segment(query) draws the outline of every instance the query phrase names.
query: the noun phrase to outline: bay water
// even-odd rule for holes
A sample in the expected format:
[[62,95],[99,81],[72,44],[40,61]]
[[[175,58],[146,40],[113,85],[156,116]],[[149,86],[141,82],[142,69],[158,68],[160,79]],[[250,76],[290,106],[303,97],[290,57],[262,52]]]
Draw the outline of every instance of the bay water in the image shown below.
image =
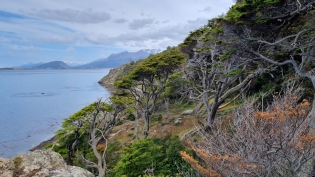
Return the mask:
[[26,152],[31,148],[37,145],[42,141],[50,139],[61,126],[63,120],[79,110],[101,98],[104,100],[109,97],[109,92],[103,87],[97,83],[102,77],[108,74],[109,69],[104,69],[100,70],[0,70],[0,157],[10,158],[18,154]]

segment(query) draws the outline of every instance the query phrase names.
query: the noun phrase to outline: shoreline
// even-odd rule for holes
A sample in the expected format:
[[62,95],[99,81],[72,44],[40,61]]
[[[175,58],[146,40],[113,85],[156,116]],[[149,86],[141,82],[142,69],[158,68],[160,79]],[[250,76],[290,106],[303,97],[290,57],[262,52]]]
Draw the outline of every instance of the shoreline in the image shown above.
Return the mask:
[[[123,67],[119,67],[119,69],[118,69],[115,68],[110,70],[109,73],[100,80],[99,79],[98,84],[105,88],[108,92],[112,95],[115,91],[116,90],[114,86],[114,80],[121,71],[125,66],[124,64]],[[37,145],[30,149],[29,150],[29,151],[33,152],[32,151],[44,149],[46,145],[53,143],[54,143],[58,140],[57,139],[55,134],[53,137],[47,140],[41,142]],[[118,72],[116,71],[118,70]]]
[[53,137],[47,140],[43,141],[37,145],[30,149],[28,150],[31,152],[36,150],[40,150],[44,149],[46,145],[56,142],[57,139],[56,136],[53,136]]

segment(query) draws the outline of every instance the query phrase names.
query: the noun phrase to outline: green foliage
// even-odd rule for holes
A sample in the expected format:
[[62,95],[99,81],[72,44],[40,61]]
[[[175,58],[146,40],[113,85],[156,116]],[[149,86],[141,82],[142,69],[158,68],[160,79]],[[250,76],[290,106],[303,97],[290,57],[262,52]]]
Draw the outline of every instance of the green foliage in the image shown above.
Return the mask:
[[127,115],[127,120],[134,121],[135,119],[135,118],[134,114],[130,113]]
[[231,54],[235,53],[235,50],[230,50],[226,52],[220,57],[221,62],[222,61],[225,61],[227,58],[228,60],[228,58]]
[[[265,9],[267,6],[275,4],[280,2],[283,0],[245,0],[240,3],[236,3],[235,5],[231,7],[224,19],[228,21],[235,22],[233,23],[239,24],[243,24],[244,22],[244,18],[248,17],[248,16],[256,14],[256,17],[260,17],[262,15],[260,12],[261,9]],[[259,19],[255,22],[258,23],[263,23],[268,21],[263,19]]]
[[244,22],[240,20],[240,19],[246,15],[251,6],[249,4],[245,3],[238,3],[236,4],[230,8],[230,9],[227,13],[226,17],[225,18],[226,20],[234,22],[238,24],[242,24]]
[[[115,165],[116,166],[120,159],[120,155],[119,151],[121,150],[122,146],[119,141],[115,140],[109,142],[108,145],[106,153],[106,157],[107,167],[109,169],[114,169]],[[114,174],[111,174],[111,171],[109,175],[108,173],[108,176],[114,176]]]
[[162,93],[161,97],[168,98],[176,98],[180,97],[179,92],[178,94],[177,90],[182,88],[184,86],[190,83],[185,79],[183,77],[183,72],[179,72],[181,71],[177,72],[176,72],[170,75],[166,84],[165,91]]
[[142,62],[137,63],[135,67],[123,77],[115,81],[115,87],[124,89],[128,89],[129,88],[137,85],[137,81],[142,81],[146,80],[152,83],[154,79],[158,79],[173,72],[173,70],[179,66],[181,64],[185,62],[185,60],[184,60],[186,56],[179,51],[178,48],[170,48],[170,49],[160,53],[153,55],[149,56],[147,59],[140,61]]
[[151,118],[152,122],[156,121],[160,123],[162,122],[163,116],[160,114],[155,114],[151,116]]
[[183,160],[179,152],[182,151],[188,151],[183,145],[180,140],[178,136],[173,136],[170,134],[169,134],[162,138],[157,138],[153,139],[157,144],[162,145],[163,152],[165,152],[164,158],[167,159],[168,169],[171,172],[163,175],[167,175],[176,176],[179,172],[179,170],[185,171],[189,171],[191,169],[190,165]]
[[224,75],[224,76],[228,77],[240,74],[242,71],[241,69],[235,69],[230,72]]
[[124,149],[122,153],[123,153],[121,160],[119,161],[117,165],[114,169],[117,177],[124,175],[132,177],[137,177],[141,175],[145,175],[143,171],[149,168],[155,167],[154,173],[157,175],[160,175],[168,173],[166,161],[163,157],[164,155],[163,156],[162,146],[158,145],[154,143],[153,139],[149,138],[133,142],[133,144],[129,147]]
[[[58,130],[56,134],[57,142],[55,146],[53,146],[53,150],[59,153],[65,160],[69,164],[78,166],[86,168],[86,163],[82,162],[82,156],[87,159],[96,163],[96,159],[94,154],[88,143],[89,141],[89,137],[88,130],[90,125],[88,120],[95,110],[96,102],[83,108],[79,111],[70,116],[71,117],[66,118],[62,124],[62,128]],[[112,112],[113,110],[112,105],[103,102],[99,105],[99,110],[102,111]],[[91,170],[93,169],[88,169]]]
[[122,125],[124,123],[122,121],[118,121],[116,124],[116,126]]
[[130,93],[128,90],[119,90],[118,92],[117,90],[111,98],[111,101],[115,104],[123,106],[127,111],[131,113],[135,111],[135,109],[133,105],[135,104],[135,102],[134,98]]
[[175,176],[179,173],[179,169],[187,171],[190,169],[190,165],[183,160],[179,152],[185,150],[185,147],[181,143],[177,136],[168,135],[162,138],[154,138],[144,139],[134,142],[131,146],[126,148],[122,151],[122,155],[121,159],[118,163],[113,172],[119,177],[124,175],[134,177],[145,175],[143,171],[149,168],[155,168],[154,173],[155,176]]

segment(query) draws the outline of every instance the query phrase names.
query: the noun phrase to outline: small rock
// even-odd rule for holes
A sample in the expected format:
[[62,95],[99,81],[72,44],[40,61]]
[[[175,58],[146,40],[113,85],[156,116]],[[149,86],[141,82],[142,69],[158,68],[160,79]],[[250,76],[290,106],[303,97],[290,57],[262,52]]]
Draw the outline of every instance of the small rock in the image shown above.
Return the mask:
[[193,110],[185,110],[184,113],[183,111],[181,115],[189,115],[193,114]]
[[182,123],[183,118],[178,118],[174,120],[174,124],[177,124]]

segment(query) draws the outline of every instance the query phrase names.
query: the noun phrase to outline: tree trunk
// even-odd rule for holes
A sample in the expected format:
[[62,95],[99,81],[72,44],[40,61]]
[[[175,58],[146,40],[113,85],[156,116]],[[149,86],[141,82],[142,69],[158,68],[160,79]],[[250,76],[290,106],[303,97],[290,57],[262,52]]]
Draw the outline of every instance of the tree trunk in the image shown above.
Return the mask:
[[310,125],[312,129],[315,129],[315,93],[313,97],[311,112],[310,110],[309,115],[311,118],[311,120]]
[[205,92],[202,97],[204,105],[206,106],[206,110],[208,115],[208,118],[211,112],[211,110],[209,102],[210,101],[209,98],[208,93]]
[[136,107],[135,114],[135,122],[134,131],[134,135],[136,140],[139,140],[138,132],[138,128],[139,120],[138,121],[139,116],[137,108]]
[[99,152],[98,153],[97,147],[100,138],[96,139],[96,133],[97,129],[93,129],[91,133],[91,146],[94,154],[97,160],[97,168],[99,173],[99,177],[105,177],[106,162],[105,161],[104,156],[103,158]]
[[149,125],[149,119],[150,121],[149,116],[149,112],[147,109],[144,113],[144,122],[145,120],[142,134],[142,138],[146,139],[148,137]]
[[169,117],[169,98],[166,98],[165,101],[166,117],[167,120]]

